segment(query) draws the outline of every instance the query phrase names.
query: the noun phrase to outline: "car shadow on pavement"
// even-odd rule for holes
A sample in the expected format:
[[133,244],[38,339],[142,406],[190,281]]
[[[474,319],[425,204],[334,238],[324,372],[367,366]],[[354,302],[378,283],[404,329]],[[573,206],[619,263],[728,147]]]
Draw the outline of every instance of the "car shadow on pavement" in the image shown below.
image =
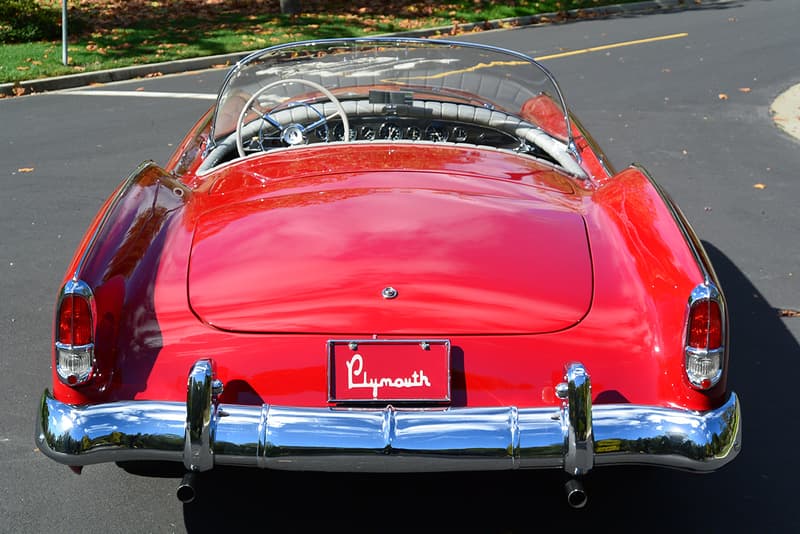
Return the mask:
[[743,448],[737,459],[717,472],[703,475],[656,468],[628,467],[596,469],[584,480],[589,502],[582,510],[568,507],[563,489],[564,475],[549,471],[518,471],[424,474],[340,474],[217,468],[198,478],[196,500],[183,505],[186,532],[273,530],[285,532],[331,531],[370,532],[468,532],[491,533],[542,532],[544,528],[613,528],[623,532],[741,532],[759,530],[798,531],[800,520],[793,511],[794,477],[799,462],[793,450],[797,440],[794,377],[800,375],[800,346],[777,313],[736,265],[713,245],[704,242],[728,300],[731,323],[731,356],[728,384],[742,398]]

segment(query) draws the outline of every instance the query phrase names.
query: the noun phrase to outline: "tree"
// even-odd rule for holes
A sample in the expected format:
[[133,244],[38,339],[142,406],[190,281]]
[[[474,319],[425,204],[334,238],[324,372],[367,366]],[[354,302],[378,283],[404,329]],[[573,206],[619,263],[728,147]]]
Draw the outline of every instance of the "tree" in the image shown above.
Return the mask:
[[301,0],[280,0],[280,9],[282,14],[287,15],[295,15],[300,13],[301,9]]

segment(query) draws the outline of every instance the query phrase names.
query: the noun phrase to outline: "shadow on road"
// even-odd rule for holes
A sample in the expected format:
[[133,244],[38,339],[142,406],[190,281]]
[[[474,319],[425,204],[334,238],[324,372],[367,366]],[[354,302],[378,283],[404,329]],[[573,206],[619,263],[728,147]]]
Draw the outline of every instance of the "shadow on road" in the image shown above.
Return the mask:
[[800,521],[793,509],[794,474],[799,464],[793,451],[796,441],[793,377],[798,375],[799,344],[767,301],[735,265],[717,248],[705,243],[730,304],[732,351],[728,385],[740,395],[743,403],[743,451],[734,462],[716,473],[702,475],[652,468],[597,468],[585,482],[590,501],[584,509],[574,510],[567,507],[562,486],[564,481],[561,473],[530,471],[409,475],[330,474],[219,469],[204,474],[198,483],[198,498],[183,507],[187,532],[279,529],[290,532],[317,530],[361,532],[472,532],[489,533],[542,532],[542,528],[613,528],[623,531],[670,532],[694,532],[797,531]]

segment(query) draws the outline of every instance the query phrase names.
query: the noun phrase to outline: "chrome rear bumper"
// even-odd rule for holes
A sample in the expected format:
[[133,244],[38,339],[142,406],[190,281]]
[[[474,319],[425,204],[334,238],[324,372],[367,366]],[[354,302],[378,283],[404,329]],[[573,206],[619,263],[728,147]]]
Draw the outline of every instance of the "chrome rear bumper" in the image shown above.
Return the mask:
[[592,406],[590,378],[579,363],[568,367],[563,388],[564,405],[560,409],[503,407],[481,408],[407,409],[388,407],[377,409],[314,408],[271,406],[216,405],[211,362],[201,359],[190,372],[186,404],[174,402],[132,401],[80,407],[63,404],[45,390],[37,419],[36,444],[43,453],[61,463],[72,466],[121,461],[158,460],[181,462],[191,471],[205,471],[218,464],[290,470],[384,472],[464,471],[550,468],[566,470],[571,476],[584,475],[596,465],[642,464],[704,472],[717,469],[735,458],[741,447],[741,408],[734,392],[720,408],[701,413],[669,408],[622,404]]

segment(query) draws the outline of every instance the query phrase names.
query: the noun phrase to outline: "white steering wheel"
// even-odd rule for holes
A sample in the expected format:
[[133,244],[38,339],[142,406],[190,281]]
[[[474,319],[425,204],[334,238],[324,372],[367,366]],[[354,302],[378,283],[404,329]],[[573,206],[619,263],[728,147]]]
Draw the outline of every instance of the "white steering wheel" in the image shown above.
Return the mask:
[[326,117],[313,106],[308,106],[319,114],[319,119],[305,126],[299,123],[281,124],[272,113],[275,107],[263,114],[254,109],[262,121],[277,130],[279,134],[278,138],[288,146],[293,146],[303,143],[307,140],[306,133],[328,123],[332,118],[339,116],[342,121],[345,132],[349,132],[349,122],[342,104],[329,90],[314,82],[300,79],[286,79],[273,82],[263,87],[250,97],[240,113],[236,127],[236,143],[239,156],[244,157],[243,133],[244,119],[253,105],[263,94],[277,86],[295,83],[311,87],[324,94],[335,107],[335,112]]

